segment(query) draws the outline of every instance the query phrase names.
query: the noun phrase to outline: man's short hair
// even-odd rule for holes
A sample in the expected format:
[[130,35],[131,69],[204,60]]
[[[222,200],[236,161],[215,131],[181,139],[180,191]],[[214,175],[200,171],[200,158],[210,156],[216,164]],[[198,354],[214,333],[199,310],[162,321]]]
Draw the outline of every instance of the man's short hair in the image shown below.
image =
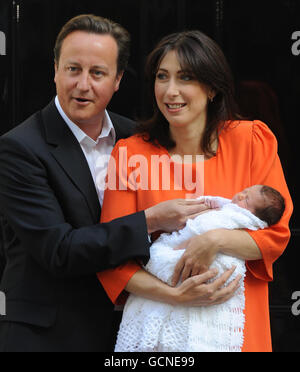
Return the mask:
[[118,50],[117,71],[118,75],[122,72],[126,70],[130,55],[130,36],[127,30],[120,25],[108,19],[90,14],[83,14],[69,20],[63,27],[58,35],[55,45],[54,52],[55,61],[58,66],[63,42],[68,35],[76,31],[81,31],[94,34],[109,35],[114,38],[118,46]]

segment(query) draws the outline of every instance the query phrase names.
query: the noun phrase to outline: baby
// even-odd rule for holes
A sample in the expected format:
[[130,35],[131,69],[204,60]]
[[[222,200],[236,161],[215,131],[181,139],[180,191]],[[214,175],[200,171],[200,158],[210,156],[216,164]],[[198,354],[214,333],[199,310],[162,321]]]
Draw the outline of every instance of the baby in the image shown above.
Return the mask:
[[[247,209],[257,217],[268,224],[269,227],[279,222],[284,212],[285,208],[285,203],[284,199],[280,193],[276,190],[268,186],[256,185],[251,187],[250,187],[235,195],[231,201],[232,203],[237,205],[242,208]],[[220,208],[228,203],[228,199],[217,197],[204,197],[206,205],[212,209]]]
[[[115,350],[117,352],[219,352],[229,351],[237,352],[241,351],[243,344],[244,317],[245,299],[243,281],[239,289],[234,296],[224,304],[207,307],[192,308],[173,306],[130,295],[125,307]],[[210,230],[222,228],[229,229],[246,229],[253,230],[264,229],[280,221],[285,209],[285,201],[279,192],[268,186],[255,185],[235,195],[232,200],[219,197],[203,197],[206,204],[212,209],[187,222],[186,228],[171,234],[164,234],[151,246],[151,258],[145,269],[163,281],[170,285],[176,264],[185,251],[175,250],[180,244],[194,236],[202,234]],[[220,275],[233,266],[236,266],[235,274],[229,279],[232,280],[240,274],[245,279],[246,271],[245,261],[219,253],[210,268],[217,268]]]

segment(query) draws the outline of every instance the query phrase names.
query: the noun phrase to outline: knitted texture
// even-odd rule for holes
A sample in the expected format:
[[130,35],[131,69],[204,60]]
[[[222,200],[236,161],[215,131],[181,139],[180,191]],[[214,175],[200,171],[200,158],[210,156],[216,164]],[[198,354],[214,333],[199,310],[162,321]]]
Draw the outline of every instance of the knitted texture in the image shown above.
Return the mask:
[[[244,279],[234,297],[223,304],[199,308],[173,306],[130,295],[125,307],[115,350],[117,352],[240,352],[243,345],[245,297]],[[212,198],[217,200],[221,209],[208,212],[188,221],[186,227],[180,231],[169,234],[164,234],[151,246],[151,258],[145,269],[149,272],[170,285],[176,264],[183,254],[183,250],[173,250],[177,246],[194,236],[202,234],[210,230],[222,228],[229,229],[247,229],[254,230],[266,228],[267,224],[262,221],[247,210],[239,207],[226,198]],[[218,269],[218,277],[235,264],[236,269],[230,281],[240,275],[245,279],[246,271],[245,262],[233,257],[218,254],[211,267]]]

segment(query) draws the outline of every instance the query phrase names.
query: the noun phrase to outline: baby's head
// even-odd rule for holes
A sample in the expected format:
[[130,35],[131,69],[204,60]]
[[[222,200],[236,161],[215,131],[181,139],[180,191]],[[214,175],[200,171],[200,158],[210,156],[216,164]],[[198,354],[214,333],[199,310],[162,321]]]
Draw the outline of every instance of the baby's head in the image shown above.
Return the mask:
[[233,203],[252,212],[257,217],[264,221],[270,226],[278,223],[282,216],[285,210],[285,201],[281,194],[276,190],[268,186],[256,185],[244,190],[233,197],[232,202]]

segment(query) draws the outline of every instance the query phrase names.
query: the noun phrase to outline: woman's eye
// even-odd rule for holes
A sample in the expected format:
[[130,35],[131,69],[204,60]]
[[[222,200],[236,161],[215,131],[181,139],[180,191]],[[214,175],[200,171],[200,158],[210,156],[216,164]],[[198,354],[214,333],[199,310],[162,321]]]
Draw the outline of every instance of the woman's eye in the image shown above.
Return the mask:
[[163,80],[167,78],[167,75],[164,73],[158,73],[156,76],[157,79],[159,80]]
[[187,74],[183,74],[182,76],[181,74],[181,80],[185,81],[189,81],[193,80],[193,77],[191,75]]

